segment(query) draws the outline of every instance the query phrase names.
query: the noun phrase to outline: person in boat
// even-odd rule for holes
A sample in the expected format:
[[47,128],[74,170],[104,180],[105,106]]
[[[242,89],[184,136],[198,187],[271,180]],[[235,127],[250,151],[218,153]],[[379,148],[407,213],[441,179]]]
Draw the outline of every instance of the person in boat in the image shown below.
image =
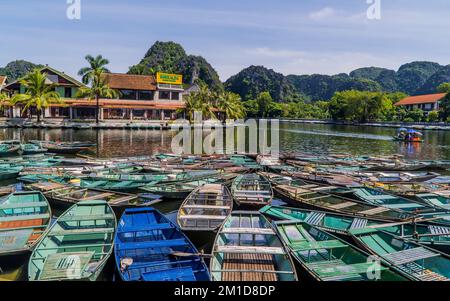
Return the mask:
[[412,129],[407,130],[406,128],[400,128],[397,133],[396,140],[398,140],[408,142],[420,142],[423,140],[421,139],[422,133],[419,132]]

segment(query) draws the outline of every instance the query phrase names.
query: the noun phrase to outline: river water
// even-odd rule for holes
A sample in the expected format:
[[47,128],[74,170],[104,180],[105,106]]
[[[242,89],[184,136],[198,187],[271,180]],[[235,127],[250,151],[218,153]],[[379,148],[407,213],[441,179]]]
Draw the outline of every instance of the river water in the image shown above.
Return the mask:
[[[450,131],[424,131],[424,143],[404,143],[393,141],[392,137],[397,130],[392,128],[339,125],[305,124],[298,124],[287,122],[280,122],[280,152],[300,152],[317,153],[337,152],[355,155],[378,155],[401,154],[411,159],[450,159]],[[172,152],[171,145],[172,139],[176,133],[169,130],[153,130],[149,129],[141,130],[117,129],[92,130],[54,129],[18,129],[9,128],[0,130],[0,140],[14,139],[29,140],[33,139],[63,141],[74,141],[78,140],[97,142],[98,146],[90,151],[91,155],[102,157],[120,157],[144,155],[165,152]]]

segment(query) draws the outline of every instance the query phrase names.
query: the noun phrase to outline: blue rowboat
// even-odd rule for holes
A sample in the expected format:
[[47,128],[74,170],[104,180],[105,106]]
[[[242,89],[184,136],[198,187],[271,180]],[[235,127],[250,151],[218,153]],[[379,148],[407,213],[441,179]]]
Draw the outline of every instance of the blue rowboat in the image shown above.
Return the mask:
[[119,223],[118,229],[115,239],[115,252],[116,266],[123,281],[209,281],[210,277],[207,267],[202,257],[189,239],[170,221],[161,213],[157,210],[150,207],[140,208],[126,209]]

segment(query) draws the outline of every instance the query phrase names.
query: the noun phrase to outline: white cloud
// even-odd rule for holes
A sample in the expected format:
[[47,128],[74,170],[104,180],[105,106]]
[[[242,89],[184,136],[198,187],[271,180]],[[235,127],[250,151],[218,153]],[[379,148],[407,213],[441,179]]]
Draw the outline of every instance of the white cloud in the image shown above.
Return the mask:
[[325,7],[315,12],[311,12],[309,15],[309,18],[316,21],[319,20],[327,19],[336,15],[337,13],[338,12],[334,9],[330,7]]

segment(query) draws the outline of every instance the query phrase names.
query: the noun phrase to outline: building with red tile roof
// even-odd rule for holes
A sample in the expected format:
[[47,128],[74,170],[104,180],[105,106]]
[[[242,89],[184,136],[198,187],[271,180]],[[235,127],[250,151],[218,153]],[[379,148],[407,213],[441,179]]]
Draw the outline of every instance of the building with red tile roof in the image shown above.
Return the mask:
[[396,103],[395,106],[403,106],[407,109],[413,109],[417,108],[427,112],[435,110],[439,110],[439,102],[445,97],[446,93],[437,93],[435,94],[431,94],[414,96],[410,96],[403,99]]

